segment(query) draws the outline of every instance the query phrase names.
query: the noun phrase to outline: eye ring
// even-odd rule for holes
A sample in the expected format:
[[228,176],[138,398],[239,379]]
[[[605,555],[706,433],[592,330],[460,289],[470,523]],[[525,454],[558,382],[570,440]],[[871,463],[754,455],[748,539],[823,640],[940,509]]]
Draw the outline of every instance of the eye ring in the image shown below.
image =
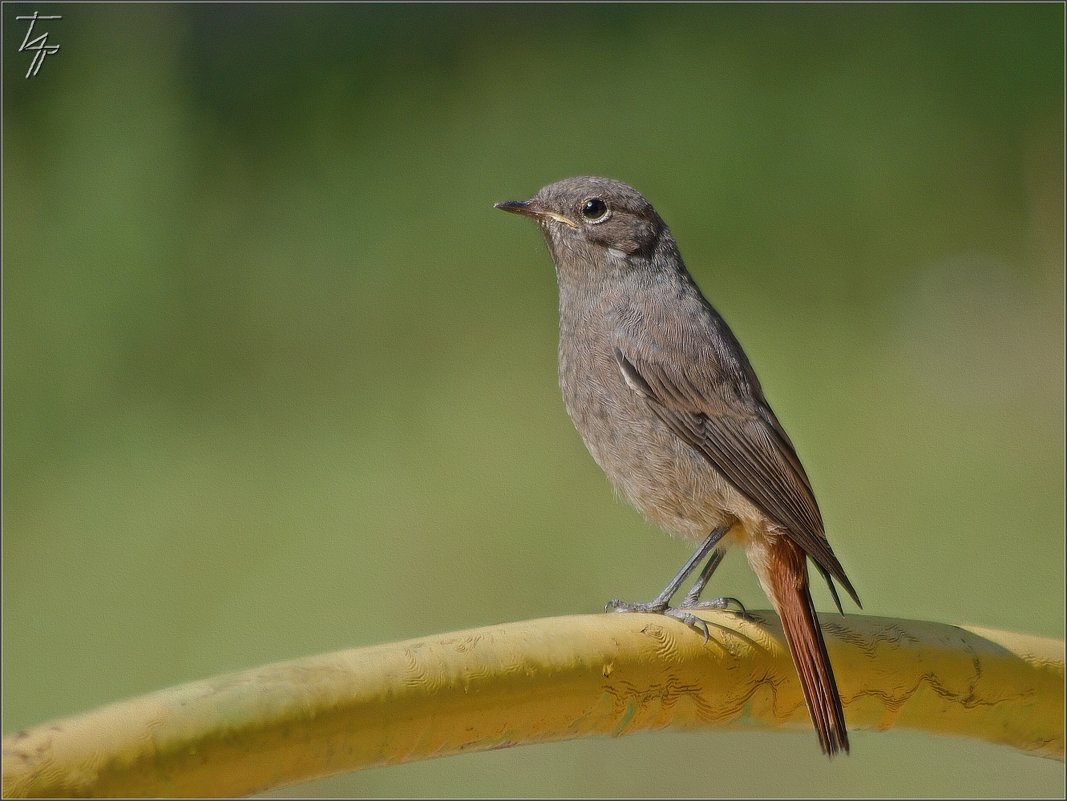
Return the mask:
[[600,197],[590,197],[585,200],[580,207],[580,211],[582,218],[591,223],[597,224],[605,221],[610,217],[611,211],[607,204]]

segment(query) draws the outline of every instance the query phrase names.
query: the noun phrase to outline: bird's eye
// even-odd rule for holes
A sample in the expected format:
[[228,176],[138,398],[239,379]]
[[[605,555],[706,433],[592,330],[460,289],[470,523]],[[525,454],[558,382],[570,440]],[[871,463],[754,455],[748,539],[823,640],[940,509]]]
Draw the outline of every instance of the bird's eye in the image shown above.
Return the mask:
[[586,199],[581,208],[581,213],[584,218],[591,222],[603,222],[609,215],[609,210],[606,203],[601,199],[597,197]]

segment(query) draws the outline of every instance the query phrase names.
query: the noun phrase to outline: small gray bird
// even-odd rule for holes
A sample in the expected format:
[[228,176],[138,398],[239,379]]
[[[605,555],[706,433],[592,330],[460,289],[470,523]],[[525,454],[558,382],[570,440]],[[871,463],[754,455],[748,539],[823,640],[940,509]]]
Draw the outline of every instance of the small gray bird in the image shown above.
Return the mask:
[[[809,591],[807,556],[826,579],[840,612],[841,604],[832,580],[837,580],[859,605],[859,598],[829,544],[811,485],[791,442],[770,407],[746,355],[727,324],[702,295],[685,266],[669,229],[646,198],[625,183],[598,177],[574,177],[543,187],[531,200],[500,202],[495,207],[537,220],[555,264],[560,296],[559,380],[567,410],[590,453],[617,489],[645,516],[670,532],[702,544],[658,597],[647,603],[608,602],[609,610],[663,613],[708,631],[689,609],[723,607],[732,599],[698,600],[729,544],[740,545],[780,617],[809,712],[825,754],[849,749],[841,700]],[[679,608],[669,606],[670,599],[704,559],[708,559]]]

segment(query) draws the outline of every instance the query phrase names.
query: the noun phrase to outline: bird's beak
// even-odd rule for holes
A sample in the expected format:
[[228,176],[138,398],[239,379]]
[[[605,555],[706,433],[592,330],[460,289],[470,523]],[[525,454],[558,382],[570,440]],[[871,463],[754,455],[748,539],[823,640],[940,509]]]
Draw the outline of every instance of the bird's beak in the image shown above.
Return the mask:
[[575,222],[564,216],[546,209],[534,199],[529,201],[508,201],[496,203],[494,207],[504,211],[529,217],[539,222],[549,219],[557,221],[575,229],[579,227]]

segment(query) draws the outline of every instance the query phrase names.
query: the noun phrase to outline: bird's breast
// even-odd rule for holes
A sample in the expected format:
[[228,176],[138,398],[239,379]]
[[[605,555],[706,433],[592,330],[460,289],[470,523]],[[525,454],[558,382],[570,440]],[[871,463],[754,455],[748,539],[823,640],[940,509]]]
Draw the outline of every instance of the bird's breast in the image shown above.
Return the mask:
[[655,413],[648,400],[627,383],[612,351],[612,334],[596,321],[578,314],[562,314],[559,351],[559,380],[566,409],[591,455],[620,494],[649,519],[675,535],[698,540],[733,517],[749,513],[750,504],[737,493],[705,457],[674,434]]

